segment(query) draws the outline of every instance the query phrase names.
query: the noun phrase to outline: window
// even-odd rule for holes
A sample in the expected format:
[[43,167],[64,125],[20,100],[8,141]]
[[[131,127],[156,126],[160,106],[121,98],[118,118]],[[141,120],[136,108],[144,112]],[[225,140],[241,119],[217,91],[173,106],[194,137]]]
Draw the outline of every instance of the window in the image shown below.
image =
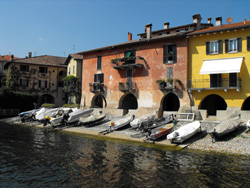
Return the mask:
[[136,54],[136,51],[135,50],[131,50],[129,51],[125,51],[124,53],[124,57],[130,57],[134,56],[135,58]]
[[29,71],[29,65],[20,65],[20,71],[27,72]]
[[47,67],[39,67],[39,73],[47,73]]
[[229,87],[236,87],[237,85],[237,73],[229,73]]
[[23,89],[24,88],[28,87],[28,80],[26,79],[20,79],[20,85]]
[[97,56],[97,70],[101,70],[102,68],[102,56]]
[[75,74],[75,65],[73,65],[73,74]]
[[68,73],[70,76],[71,72],[71,67],[69,67],[69,71]]
[[250,51],[250,36],[248,36],[247,39],[247,50]]
[[176,63],[177,61],[177,45],[175,44],[171,44],[167,45],[164,45],[163,48],[163,63]]
[[216,87],[221,87],[222,85],[222,78],[221,74],[211,74],[210,77],[210,86],[211,88]]
[[39,80],[39,88],[43,88],[41,89],[47,88],[47,81],[45,80]]
[[96,82],[103,83],[104,81],[104,74],[102,73],[100,74],[95,74],[94,77],[94,82]]
[[167,70],[166,75],[166,80],[171,79],[173,79],[173,67],[167,67],[167,68],[166,72]]
[[126,82],[132,83],[133,75],[133,69],[127,69],[126,72]]
[[225,52],[228,53],[232,53],[241,52],[242,50],[242,39],[240,38],[235,39],[237,38],[233,39],[226,39],[225,42]]
[[222,40],[219,40],[215,41],[210,41],[206,42],[206,54],[209,55],[218,54],[222,54],[223,52],[223,47],[222,47],[223,45]]

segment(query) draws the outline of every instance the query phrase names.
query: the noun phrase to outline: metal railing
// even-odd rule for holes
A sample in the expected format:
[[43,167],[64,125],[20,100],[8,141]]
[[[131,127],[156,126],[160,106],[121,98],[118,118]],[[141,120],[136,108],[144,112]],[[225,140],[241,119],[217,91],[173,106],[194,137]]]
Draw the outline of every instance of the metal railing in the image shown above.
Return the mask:
[[93,83],[89,83],[91,93],[92,92],[99,92],[103,91],[104,86],[103,83],[95,82]]
[[144,62],[145,61],[143,57],[137,56],[130,56],[132,57],[128,57],[113,59],[111,61],[111,66],[114,68],[123,68],[135,66],[136,67],[142,67]]
[[134,82],[120,82],[119,85],[119,90],[123,92],[130,91],[135,91],[136,89],[136,83]]
[[187,83],[187,88],[190,89],[240,89],[241,87],[241,78],[237,77],[239,78],[234,79],[224,78],[215,80],[207,79],[200,79],[188,80]]

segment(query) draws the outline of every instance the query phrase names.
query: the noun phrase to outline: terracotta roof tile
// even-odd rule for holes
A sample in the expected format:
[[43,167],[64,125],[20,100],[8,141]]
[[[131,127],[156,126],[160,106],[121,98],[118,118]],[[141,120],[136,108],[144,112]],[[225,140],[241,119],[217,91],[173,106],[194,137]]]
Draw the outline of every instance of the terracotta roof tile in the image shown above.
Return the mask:
[[64,65],[64,61],[65,62],[67,58],[63,57],[59,57],[55,56],[43,55],[45,56],[39,56],[27,58],[25,58],[14,60],[14,62],[24,63],[31,64],[43,65],[56,66],[60,66],[67,67]]
[[240,28],[250,27],[250,21],[246,21],[245,23],[243,22],[234,23],[222,25],[223,26],[217,26],[209,27],[205,29],[195,31],[187,35],[193,35],[205,33],[209,33],[218,31],[231,30],[235,29]]

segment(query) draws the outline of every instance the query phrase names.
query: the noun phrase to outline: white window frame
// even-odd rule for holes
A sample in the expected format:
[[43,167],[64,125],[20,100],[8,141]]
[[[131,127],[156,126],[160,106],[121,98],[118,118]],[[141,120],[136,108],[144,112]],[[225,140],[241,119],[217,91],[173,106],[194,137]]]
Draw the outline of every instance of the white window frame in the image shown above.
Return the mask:
[[[234,39],[228,39],[228,46],[229,44],[228,48],[228,52],[231,53],[237,53],[238,51],[238,46],[237,42],[238,44],[237,38],[232,38]],[[230,41],[235,41],[235,46],[233,48],[232,50],[230,43],[232,42]]]
[[73,66],[73,74],[75,74],[75,63]]
[[[214,41],[210,41],[210,54],[218,54],[219,52],[219,45],[218,40]],[[217,46],[217,50],[216,52],[216,48]],[[212,45],[215,44],[214,46]]]
[[71,72],[71,67],[69,67],[68,75],[69,74],[70,76]]

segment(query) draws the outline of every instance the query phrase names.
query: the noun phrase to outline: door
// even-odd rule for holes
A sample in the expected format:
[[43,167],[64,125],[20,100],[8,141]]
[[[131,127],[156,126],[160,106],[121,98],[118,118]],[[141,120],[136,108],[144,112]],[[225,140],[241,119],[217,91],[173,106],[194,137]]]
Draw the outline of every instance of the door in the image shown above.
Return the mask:
[[132,86],[133,70],[133,69],[127,69],[126,74],[126,80],[127,84],[126,82],[126,88],[129,90],[131,90]]
[[236,87],[237,85],[237,73],[229,73],[229,87]]

